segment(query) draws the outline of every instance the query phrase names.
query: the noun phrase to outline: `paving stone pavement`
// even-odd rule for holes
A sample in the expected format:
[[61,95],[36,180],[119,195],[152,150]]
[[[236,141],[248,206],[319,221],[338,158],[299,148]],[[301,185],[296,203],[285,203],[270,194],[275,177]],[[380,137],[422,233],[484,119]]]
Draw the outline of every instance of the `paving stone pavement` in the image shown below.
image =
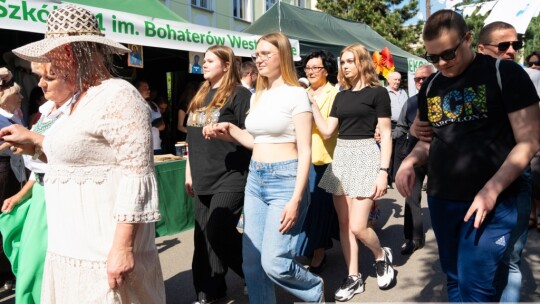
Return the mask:
[[[390,189],[385,197],[378,201],[382,213],[376,224],[376,230],[382,245],[392,248],[397,278],[395,286],[387,291],[380,290],[377,285],[372,254],[365,246],[361,245],[359,256],[360,270],[366,283],[366,289],[364,293],[356,295],[349,303],[360,302],[364,303],[381,302],[447,302],[445,277],[442,273],[438,258],[437,246],[431,226],[424,192],[422,204],[424,215],[424,224],[426,232],[426,244],[424,248],[407,257],[400,254],[400,247],[403,241],[403,226],[404,200],[396,190]],[[192,285],[191,263],[193,244],[193,234],[191,230],[174,236],[158,238],[157,241],[164,273],[168,304],[188,304],[196,300]],[[529,231],[528,242],[523,254],[522,269],[523,277],[522,302],[540,302],[540,234],[534,229]],[[339,242],[334,241],[334,247],[327,252],[327,263],[321,275],[325,282],[325,294],[327,301],[333,299],[333,294],[347,274]],[[228,292],[229,297],[220,303],[248,304],[247,296],[243,295],[243,281],[232,271],[227,274]],[[300,300],[276,287],[278,303],[292,303]]]
[[[438,259],[437,248],[429,219],[425,196],[422,203],[426,236],[426,246],[409,257],[400,255],[400,247],[403,241],[403,227],[404,199],[394,190],[389,190],[388,194],[378,202],[382,213],[375,226],[382,245],[392,247],[397,278],[395,286],[388,290],[380,290],[377,286],[372,254],[361,244],[359,256],[360,270],[366,283],[366,292],[357,295],[347,303],[398,302],[447,302],[445,278],[442,274]],[[167,304],[190,304],[196,299],[192,283],[191,264],[193,249],[193,229],[171,236],[156,238],[165,281]],[[540,234],[534,229],[529,231],[528,242],[523,254],[522,267],[523,279],[522,302],[540,302]],[[332,299],[334,292],[347,274],[339,242],[334,241],[334,247],[327,251],[327,263],[321,275],[325,282],[325,294],[328,301]],[[243,293],[243,281],[232,271],[227,274],[228,298],[220,302],[224,304],[241,304],[248,303],[248,299]],[[292,303],[300,300],[276,287],[278,303]],[[5,292],[0,292],[0,303],[14,303],[13,296]]]

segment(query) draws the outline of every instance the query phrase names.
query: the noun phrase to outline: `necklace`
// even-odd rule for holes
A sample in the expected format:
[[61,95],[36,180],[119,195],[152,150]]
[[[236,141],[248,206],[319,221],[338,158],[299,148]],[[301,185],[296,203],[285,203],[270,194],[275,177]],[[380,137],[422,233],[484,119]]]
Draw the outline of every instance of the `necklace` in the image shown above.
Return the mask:
[[[33,131],[39,134],[43,134],[63,115],[62,111],[56,115],[54,117],[50,118],[45,122],[46,115],[41,115],[41,116],[37,123],[32,127],[32,131]],[[68,104],[64,106],[70,106],[77,102],[78,101],[79,93],[75,93],[67,102],[67,103]],[[48,114],[51,115],[51,113]]]
[[58,120],[59,116],[52,118],[46,122],[44,122],[44,115],[41,115],[41,116],[37,123],[32,127],[32,131],[37,133],[39,134],[43,134]]

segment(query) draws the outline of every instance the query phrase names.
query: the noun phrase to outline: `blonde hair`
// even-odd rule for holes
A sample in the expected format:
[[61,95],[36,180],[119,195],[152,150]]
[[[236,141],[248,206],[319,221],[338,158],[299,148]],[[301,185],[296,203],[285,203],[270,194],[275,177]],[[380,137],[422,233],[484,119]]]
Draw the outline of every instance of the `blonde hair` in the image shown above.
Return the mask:
[[4,104],[9,96],[16,94],[19,94],[21,91],[21,87],[16,83],[13,84],[13,85],[2,90],[1,88],[0,91],[0,106]]
[[[273,45],[277,48],[280,61],[280,73],[285,84],[292,86],[300,86],[293,61],[292,48],[288,38],[282,32],[275,32],[273,33],[267,34],[259,38],[257,44],[261,41],[266,41]],[[269,85],[268,78],[259,74],[257,80],[255,102],[256,103],[262,91],[268,88]]]
[[[351,52],[354,56],[355,65],[357,68],[360,76],[360,80],[363,85],[372,87],[381,85],[378,79],[373,62],[369,53],[364,46],[358,43],[356,43],[345,47],[340,54],[340,59],[345,52]],[[351,80],[347,78],[343,75],[342,66],[340,66],[338,73],[338,80],[341,85],[344,89],[348,89],[352,88],[353,84]]]
[[[210,52],[217,56],[221,61],[224,66],[228,62],[229,67],[222,77],[222,82],[212,100],[206,109],[207,114],[215,106],[221,108],[229,101],[230,96],[234,93],[236,86],[240,84],[240,79],[237,66],[238,64],[233,51],[230,47],[216,45],[218,46],[212,46],[205,52]],[[201,86],[189,104],[188,113],[203,107],[206,97],[212,88],[210,81],[206,80]]]

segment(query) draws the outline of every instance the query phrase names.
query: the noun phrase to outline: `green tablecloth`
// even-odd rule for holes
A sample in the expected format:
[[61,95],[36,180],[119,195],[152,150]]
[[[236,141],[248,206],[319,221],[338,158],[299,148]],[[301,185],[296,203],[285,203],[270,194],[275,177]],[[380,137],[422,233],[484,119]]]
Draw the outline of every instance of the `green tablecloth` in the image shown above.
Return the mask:
[[157,236],[163,236],[175,234],[193,228],[194,226],[194,200],[185,191],[184,182],[185,184],[185,172],[186,160],[178,160],[172,161],[156,163],[155,166],[157,176],[159,199],[159,207],[161,215],[161,220],[156,223],[156,232]]

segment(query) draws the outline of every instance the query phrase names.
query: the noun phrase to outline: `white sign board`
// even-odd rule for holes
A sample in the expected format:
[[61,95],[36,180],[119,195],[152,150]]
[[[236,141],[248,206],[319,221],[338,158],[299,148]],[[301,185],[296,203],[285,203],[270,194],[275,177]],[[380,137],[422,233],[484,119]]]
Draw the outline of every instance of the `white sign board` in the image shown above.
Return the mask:
[[416,95],[418,92],[415,85],[414,80],[414,76],[416,71],[420,66],[429,63],[425,60],[420,60],[408,58],[407,60],[408,66],[408,75],[407,79],[408,79],[407,83],[408,87],[408,96],[410,97]]
[[[99,22],[101,31],[109,38],[122,43],[198,52],[205,52],[208,47],[215,45],[221,45],[231,47],[237,56],[248,57],[255,51],[256,43],[260,36],[251,34],[231,31],[191,24],[155,18],[94,7],[81,5],[95,14]],[[46,21],[49,13],[61,5],[60,1],[30,0],[32,1],[0,0],[0,28],[5,29],[42,33],[46,32]],[[294,60],[301,60],[299,40],[290,39]]]

